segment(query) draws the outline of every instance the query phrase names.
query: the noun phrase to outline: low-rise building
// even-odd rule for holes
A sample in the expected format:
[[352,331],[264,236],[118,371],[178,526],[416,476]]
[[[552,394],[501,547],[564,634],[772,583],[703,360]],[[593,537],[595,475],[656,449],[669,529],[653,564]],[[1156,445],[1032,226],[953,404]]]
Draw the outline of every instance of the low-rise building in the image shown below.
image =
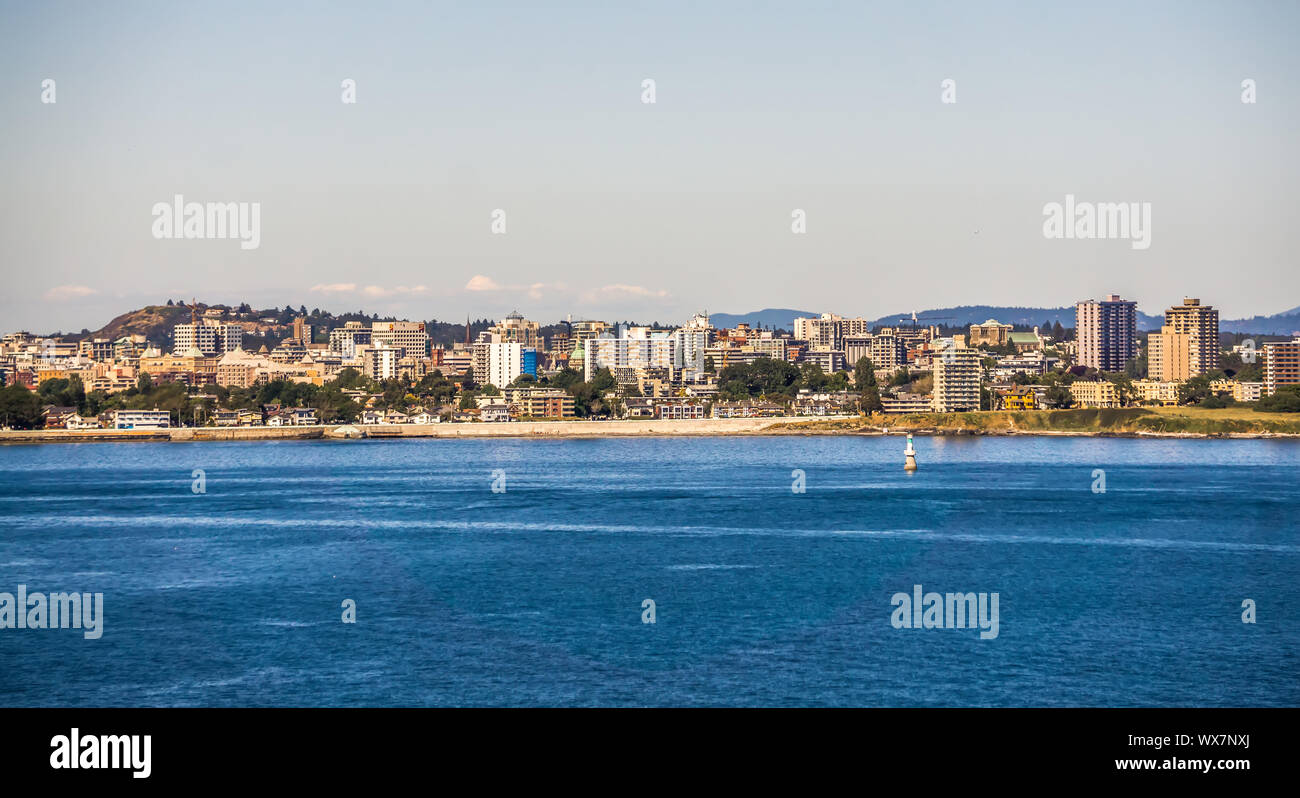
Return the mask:
[[658,401],[655,405],[655,417],[665,420],[705,419],[705,406],[703,402],[697,401],[690,401],[683,399],[673,400]]
[[172,426],[170,412],[165,410],[142,410],[120,409],[113,414],[113,427],[117,429],[140,430],[155,430],[168,429]]
[[929,395],[903,392],[893,396],[881,396],[882,412],[891,414],[910,413],[927,413],[933,411],[933,398]]
[[1070,385],[1071,394],[1076,405],[1087,408],[1116,408],[1120,407],[1119,395],[1115,384],[1107,381],[1076,381]]
[[766,417],[777,417],[785,415],[785,408],[781,405],[770,402],[745,400],[737,402],[715,402],[712,407],[712,418],[743,418]]
[[997,405],[996,409],[1014,411],[1034,410],[1039,408],[1037,393],[1031,386],[1014,386],[1008,388],[995,390],[995,394]]

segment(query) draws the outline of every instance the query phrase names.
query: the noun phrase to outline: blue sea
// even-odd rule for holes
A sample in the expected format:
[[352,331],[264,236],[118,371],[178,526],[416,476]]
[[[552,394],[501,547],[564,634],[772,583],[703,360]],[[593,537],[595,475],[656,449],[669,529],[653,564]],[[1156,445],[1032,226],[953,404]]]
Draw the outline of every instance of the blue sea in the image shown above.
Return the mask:
[[[103,634],[91,641],[76,629],[0,629],[0,705],[9,706],[1295,706],[1300,704],[1300,441],[917,437],[920,471],[905,473],[900,437],[777,437],[109,443],[0,446],[0,591],[103,593]],[[922,591],[998,594],[998,635],[984,640],[978,628],[895,628],[893,596]],[[1246,601],[1254,602],[1255,623],[1243,623]],[[355,603],[355,623],[343,622],[347,600]]]

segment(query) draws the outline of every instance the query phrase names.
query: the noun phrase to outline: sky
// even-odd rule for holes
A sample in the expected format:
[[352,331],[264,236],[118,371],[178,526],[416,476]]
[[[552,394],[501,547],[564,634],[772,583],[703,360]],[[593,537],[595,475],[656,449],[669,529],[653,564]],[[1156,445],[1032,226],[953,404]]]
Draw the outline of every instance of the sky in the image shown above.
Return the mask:
[[[566,317],[681,322],[697,311],[740,313],[774,306],[865,317],[954,305],[1060,306],[1117,292],[1150,314],[1195,295],[1230,318],[1279,312],[1300,305],[1299,226],[1294,221],[1300,160],[1295,144],[1300,113],[1300,3],[1172,2],[1057,4],[977,2],[709,3],[24,3],[0,1],[0,332],[96,329],[124,311],[170,299],[363,311],[415,319],[500,318],[515,309],[544,324]],[[258,247],[227,238],[157,239],[154,207],[178,196],[197,203],[258,203]],[[1069,196],[1083,203],[1150,203],[1149,241],[1045,237],[1044,208]],[[344,80],[355,81],[355,103],[343,103]],[[1255,102],[1242,102],[1244,80],[1255,81]]]

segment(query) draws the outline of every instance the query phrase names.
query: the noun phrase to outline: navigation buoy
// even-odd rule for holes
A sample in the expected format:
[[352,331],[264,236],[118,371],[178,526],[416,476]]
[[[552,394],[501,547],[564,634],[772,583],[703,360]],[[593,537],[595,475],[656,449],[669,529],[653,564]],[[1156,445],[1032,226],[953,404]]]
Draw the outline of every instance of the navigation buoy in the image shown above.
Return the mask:
[[907,436],[907,442],[905,450],[905,471],[913,471],[917,470],[916,453],[913,444],[913,440],[910,432]]

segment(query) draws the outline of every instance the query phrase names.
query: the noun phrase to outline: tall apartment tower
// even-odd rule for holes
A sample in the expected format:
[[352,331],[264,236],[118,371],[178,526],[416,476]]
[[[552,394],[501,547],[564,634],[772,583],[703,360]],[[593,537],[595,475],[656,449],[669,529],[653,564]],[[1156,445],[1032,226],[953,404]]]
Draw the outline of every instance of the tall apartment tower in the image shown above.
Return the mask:
[[212,318],[199,318],[185,324],[178,324],[173,327],[173,352],[178,355],[183,355],[192,348],[196,348],[206,356],[215,357],[240,347],[244,331],[243,327],[237,324],[225,324]]
[[1165,313],[1165,329],[1188,336],[1189,360],[1189,376],[1195,376],[1217,370],[1220,366],[1219,311],[1210,306],[1203,306],[1197,298],[1185,298],[1182,305],[1169,308]]
[[1108,372],[1122,371],[1126,364],[1137,355],[1136,302],[1121,299],[1119,295],[1111,294],[1101,301],[1087,300],[1076,303],[1076,336],[1078,344],[1078,361],[1080,365]]
[[1148,377],[1153,380],[1179,382],[1187,380],[1193,375],[1191,355],[1191,336],[1186,333],[1175,331],[1173,327],[1164,325],[1159,333],[1151,333],[1148,337]]
[[954,412],[980,409],[981,379],[981,351],[967,347],[965,336],[956,335],[949,339],[944,339],[941,345],[937,348],[933,358],[933,407],[936,412]]
[[843,340],[846,337],[859,337],[869,334],[870,322],[862,317],[848,318],[829,313],[823,313],[819,318],[799,317],[794,320],[794,338],[808,342],[810,349],[814,351],[844,350]]
[[1264,389],[1267,395],[1273,396],[1281,386],[1300,384],[1300,336],[1289,342],[1277,342],[1265,344],[1263,348],[1263,366],[1265,382]]

